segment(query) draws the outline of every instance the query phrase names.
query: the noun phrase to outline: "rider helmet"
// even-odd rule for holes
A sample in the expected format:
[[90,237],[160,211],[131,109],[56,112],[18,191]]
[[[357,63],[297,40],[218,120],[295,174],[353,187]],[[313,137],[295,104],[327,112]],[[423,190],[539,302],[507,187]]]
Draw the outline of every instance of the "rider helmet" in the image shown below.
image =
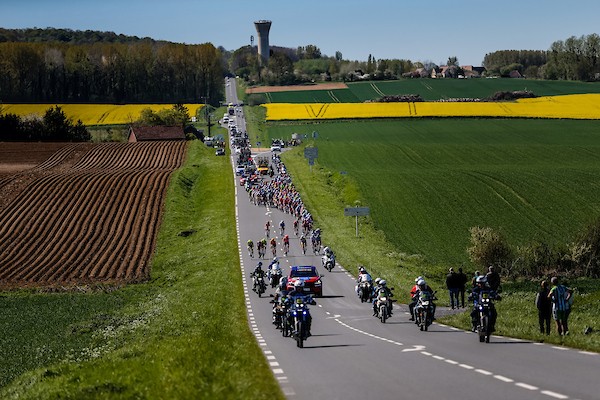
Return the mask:
[[382,279],[378,277],[378,278],[375,279],[375,284],[379,285],[381,280]]
[[487,278],[484,276],[479,276],[478,278],[477,276],[476,282],[477,284],[481,284],[484,285],[487,283]]
[[366,272],[366,268],[365,270],[364,266],[360,266],[359,269],[359,274],[367,273]]
[[415,280],[415,283],[418,284],[419,280],[422,280],[423,278],[422,276],[418,276]]
[[262,262],[259,261],[258,263],[258,267],[261,267],[262,266]]
[[379,283],[381,286],[386,286],[387,283],[385,279],[381,279]]
[[417,283],[418,286],[424,286],[426,285],[426,281],[425,280],[421,278]]
[[276,263],[278,260],[278,258],[276,257],[273,258],[273,263]]
[[304,284],[302,280],[299,279],[294,282],[294,288],[297,289],[298,289],[304,286]]

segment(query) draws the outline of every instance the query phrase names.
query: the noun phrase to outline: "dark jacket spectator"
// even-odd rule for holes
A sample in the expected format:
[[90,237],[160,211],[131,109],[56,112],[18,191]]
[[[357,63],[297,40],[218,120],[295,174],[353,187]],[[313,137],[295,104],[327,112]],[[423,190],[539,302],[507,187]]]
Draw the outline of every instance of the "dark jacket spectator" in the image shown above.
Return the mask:
[[544,280],[541,282],[540,289],[537,293],[535,303],[538,310],[538,314],[540,331],[543,334],[550,335],[550,321],[552,314],[552,303],[549,297],[549,293],[548,282]]

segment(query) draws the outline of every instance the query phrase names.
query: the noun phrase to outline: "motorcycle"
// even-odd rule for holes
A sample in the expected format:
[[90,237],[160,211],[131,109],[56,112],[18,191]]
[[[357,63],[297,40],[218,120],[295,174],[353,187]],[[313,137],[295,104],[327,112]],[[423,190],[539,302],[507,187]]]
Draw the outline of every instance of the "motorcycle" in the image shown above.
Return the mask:
[[379,318],[382,323],[385,323],[387,319],[391,316],[391,304],[392,300],[388,296],[385,290],[380,290],[377,295],[375,302],[376,317]]
[[273,302],[274,304],[272,314],[273,312],[273,323],[277,329],[283,330],[283,337],[289,336],[289,320],[288,315],[289,301],[286,296],[282,296],[277,302]]
[[436,300],[435,296],[435,292],[433,293],[424,292],[419,294],[419,299],[418,297],[417,303],[414,309],[415,321],[421,331],[427,331],[429,326],[433,323],[434,305],[433,301]]
[[372,286],[370,282],[366,281],[364,282],[360,282],[358,286],[358,294],[360,298],[362,303],[371,301],[372,290]]
[[255,282],[253,290],[258,294],[259,298],[260,298],[263,293],[265,293],[266,289],[266,285],[264,279],[264,277],[260,276],[254,278]]
[[332,271],[335,266],[335,257],[332,253],[331,255],[323,255],[322,258],[322,266],[330,272]]
[[494,306],[492,300],[489,293],[485,292],[481,293],[477,307],[478,313],[479,318],[478,319],[477,331],[480,343],[481,342],[489,343],[491,334],[492,333],[490,321],[492,313]]
[[310,321],[310,314],[307,303],[306,303],[304,298],[298,296],[295,300],[292,306],[289,311],[293,321],[292,328],[293,326],[292,335],[296,339],[297,347],[303,348],[304,344],[304,341],[308,338]]
[[270,282],[271,288],[275,288],[279,283],[282,276],[282,271],[279,265],[279,263],[277,263],[272,266],[270,273]]

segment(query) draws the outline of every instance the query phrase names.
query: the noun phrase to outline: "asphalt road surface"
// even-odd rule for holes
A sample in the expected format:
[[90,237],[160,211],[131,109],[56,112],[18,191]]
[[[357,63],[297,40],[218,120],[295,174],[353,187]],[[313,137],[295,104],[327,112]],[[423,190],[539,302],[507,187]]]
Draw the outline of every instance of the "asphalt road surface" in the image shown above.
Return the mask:
[[[340,265],[330,272],[321,267],[320,256],[312,254],[309,249],[306,255],[302,255],[298,238],[292,230],[294,217],[272,208],[252,205],[244,188],[239,185],[239,178],[234,176],[239,247],[249,324],[286,396],[291,399],[412,399],[417,398],[458,399],[600,399],[600,354],[493,335],[489,344],[479,342],[476,334],[435,323],[423,333],[409,319],[406,305],[398,304],[408,299],[400,299],[394,306],[394,315],[384,324],[372,316],[371,304],[361,303],[354,290],[355,278]],[[255,243],[265,235],[264,227],[267,220],[271,221],[271,235],[278,239],[278,256],[285,275],[292,265],[316,265],[323,276],[323,298],[316,298],[317,305],[311,307],[312,335],[300,349],[293,339],[282,335],[272,324],[272,308],[268,295],[275,293],[270,287],[262,298],[252,291],[252,281],[249,275],[260,259],[251,258],[246,251],[246,241],[251,238]],[[290,237],[290,253],[284,258],[277,224],[282,220],[286,223],[286,232]],[[265,267],[270,261],[271,254],[269,248],[263,263]],[[348,267],[355,276],[357,265]],[[438,306],[438,311],[443,313],[443,307]],[[502,325],[502,314],[497,322]],[[237,102],[232,96],[228,101]],[[236,84],[230,79],[230,87]]]

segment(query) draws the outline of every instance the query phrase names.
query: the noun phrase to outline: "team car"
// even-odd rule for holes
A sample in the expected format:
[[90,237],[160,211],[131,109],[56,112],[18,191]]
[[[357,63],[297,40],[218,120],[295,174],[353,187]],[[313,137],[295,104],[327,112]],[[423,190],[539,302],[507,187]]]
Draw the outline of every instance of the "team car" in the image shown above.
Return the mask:
[[292,266],[287,281],[287,290],[294,290],[294,284],[298,279],[304,282],[303,291],[308,294],[312,294],[317,297],[322,297],[322,283],[321,279],[323,275],[319,275],[315,266]]

